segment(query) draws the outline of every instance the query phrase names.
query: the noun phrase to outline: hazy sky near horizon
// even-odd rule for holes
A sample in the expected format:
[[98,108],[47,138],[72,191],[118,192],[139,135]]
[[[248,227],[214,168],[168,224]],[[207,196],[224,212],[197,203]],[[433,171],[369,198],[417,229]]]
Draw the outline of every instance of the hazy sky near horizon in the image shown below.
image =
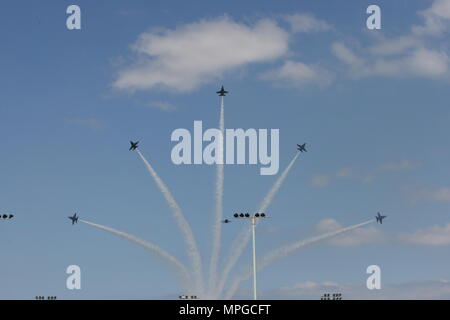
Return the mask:
[[[204,128],[218,128],[220,100],[215,93],[222,84],[231,92],[225,99],[225,128],[280,129],[280,174],[294,156],[296,143],[307,143],[308,153],[301,155],[266,213],[273,217],[258,225],[258,254],[290,242],[372,219],[378,211],[388,216],[383,225],[372,224],[342,236],[304,249],[261,271],[258,278],[261,295],[270,298],[319,298],[322,291],[343,292],[344,298],[450,298],[450,174],[449,169],[450,101],[450,1],[259,1],[257,5],[241,1],[75,1],[16,1],[1,2],[0,99],[0,214],[15,214],[14,220],[0,222],[0,299],[34,299],[36,295],[55,296],[61,299],[133,299],[174,298],[183,293],[167,268],[143,249],[113,235],[81,223],[72,227],[67,217],[76,212],[84,219],[118,229],[154,242],[188,264],[183,242],[166,203],[136,153],[128,151],[129,140],[140,140],[140,149],[170,188],[195,233],[203,257],[205,273],[208,269],[214,209],[215,167],[207,165],[174,165],[171,160],[171,133],[178,128],[193,130],[194,120],[202,120]],[[225,165],[224,217],[255,210],[278,176],[261,176],[256,165]],[[375,264],[381,266],[383,289],[375,293],[365,289],[366,267]],[[221,260],[225,260],[231,243],[243,226],[239,220],[223,226]],[[66,267],[73,264],[82,267],[82,290],[66,290]],[[382,30],[366,29],[366,8],[373,3],[381,6]],[[73,3],[81,7],[81,30],[66,30],[66,7]],[[233,272],[234,276],[251,261],[248,247]],[[237,297],[246,297],[251,283],[244,280]]]

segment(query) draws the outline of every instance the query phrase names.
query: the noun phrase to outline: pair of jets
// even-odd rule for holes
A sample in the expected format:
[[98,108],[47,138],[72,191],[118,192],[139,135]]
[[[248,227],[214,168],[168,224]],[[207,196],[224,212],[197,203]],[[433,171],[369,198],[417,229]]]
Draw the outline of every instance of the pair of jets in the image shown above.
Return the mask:
[[[376,222],[382,224],[383,219],[387,217],[380,214],[380,212],[379,211],[375,217],[376,218]],[[73,225],[78,222],[78,217],[76,212],[73,216],[69,216],[68,218],[72,221],[72,225]],[[226,223],[226,224],[231,222],[231,220],[227,219],[223,220],[222,219],[222,223]]]
[[[130,146],[129,151],[132,151],[137,149],[138,147],[139,141],[134,142],[132,141],[128,141],[130,142]],[[306,147],[306,143],[301,144],[303,145],[297,144],[297,150],[301,152],[307,152]]]

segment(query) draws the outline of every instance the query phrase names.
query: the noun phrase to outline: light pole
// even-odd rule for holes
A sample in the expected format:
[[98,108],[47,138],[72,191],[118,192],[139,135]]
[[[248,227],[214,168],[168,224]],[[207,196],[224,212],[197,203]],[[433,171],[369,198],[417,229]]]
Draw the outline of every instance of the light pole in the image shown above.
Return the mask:
[[252,228],[253,248],[253,290],[254,300],[257,300],[257,291],[256,280],[257,282],[256,275],[257,270],[256,267],[256,239],[255,235],[256,219],[257,218],[253,217],[251,219]]
[[239,214],[235,213],[234,216],[236,218],[243,219],[241,218],[248,219],[249,219],[250,222],[252,227],[252,247],[253,271],[253,299],[257,301],[257,279],[256,275],[257,271],[256,262],[256,230],[257,219],[264,218],[266,217],[265,213],[256,213],[253,215],[248,214],[250,213],[242,214],[244,213]]

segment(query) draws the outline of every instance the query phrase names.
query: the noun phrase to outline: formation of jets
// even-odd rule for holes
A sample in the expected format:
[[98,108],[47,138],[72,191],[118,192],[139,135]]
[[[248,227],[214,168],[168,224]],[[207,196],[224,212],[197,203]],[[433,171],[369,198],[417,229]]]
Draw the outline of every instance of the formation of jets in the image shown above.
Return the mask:
[[72,221],[72,225],[73,225],[78,222],[78,218],[80,218],[76,215],[78,214],[76,213],[72,216],[67,217]]
[[2,215],[0,215],[0,219],[12,219],[14,216],[15,215],[9,214],[10,215],[4,214]]
[[220,90],[216,92],[219,96],[227,96],[225,95],[229,92],[225,90],[224,89],[223,84]]
[[130,141],[131,147],[130,145],[129,151],[130,151],[134,150],[138,148],[138,145],[139,141],[133,142],[134,141]]
[[297,144],[297,150],[301,152],[307,152],[306,147],[306,143],[301,144],[303,145]]
[[[129,141],[130,143],[129,151],[136,150],[138,147],[139,141],[133,142],[135,141]],[[303,152],[307,152],[306,147],[306,143],[301,144],[297,144],[297,150],[302,153]],[[229,92],[225,90],[223,84],[220,90],[216,92],[219,96],[226,96]],[[383,219],[387,217],[382,215],[378,212],[375,218],[378,223],[382,224]],[[250,218],[250,214],[246,213],[247,214],[240,213],[242,214],[234,214],[234,218]],[[71,221],[73,225],[78,222],[78,217],[76,212],[73,216],[68,217]],[[258,218],[260,217],[262,218],[266,217],[264,213],[257,213],[253,216]],[[227,224],[231,222],[228,218],[220,222]],[[3,214],[0,218],[6,219],[8,216]],[[181,299],[185,298],[185,299],[189,296],[180,296]],[[14,215],[9,215],[10,220]]]
[[376,222],[380,222],[378,223],[382,224],[383,219],[387,217],[388,216],[384,216],[380,214],[380,213],[379,211],[375,217],[376,218]]

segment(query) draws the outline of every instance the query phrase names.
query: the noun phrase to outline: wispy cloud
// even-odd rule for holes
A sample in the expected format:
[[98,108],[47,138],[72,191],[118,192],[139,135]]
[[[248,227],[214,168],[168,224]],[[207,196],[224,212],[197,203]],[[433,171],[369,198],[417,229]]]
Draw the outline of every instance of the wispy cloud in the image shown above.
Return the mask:
[[321,282],[313,281],[306,281],[280,287],[263,293],[261,298],[266,299],[311,299],[318,300],[325,293],[341,293],[344,300],[358,299],[398,299],[402,300],[417,299],[450,299],[450,280],[433,280],[418,282],[406,282],[398,284],[382,284],[381,290],[368,290],[365,283],[356,284],[346,283],[341,283],[333,281],[325,281]]
[[407,170],[414,169],[418,167],[418,163],[408,160],[400,160],[402,161],[392,162],[387,162],[380,165],[379,168],[382,171],[390,171]]
[[151,108],[155,108],[164,111],[172,111],[176,110],[176,109],[175,105],[171,104],[170,102],[162,101],[153,101],[147,104],[147,106]]
[[304,63],[288,60],[280,67],[269,71],[263,74],[261,77],[266,80],[270,80],[281,85],[295,87],[307,85],[309,84],[323,86],[330,84],[334,78],[334,74],[322,67],[317,65],[308,65]]
[[419,165],[418,163],[410,160],[402,160],[398,161],[391,161],[383,163],[373,168],[366,169],[364,170],[359,168],[351,167],[343,167],[332,173],[318,173],[313,175],[311,179],[311,185],[317,187],[325,187],[337,181],[345,179],[349,179],[360,182],[365,183],[372,183],[376,177],[378,175],[388,171],[404,171],[416,169]]
[[350,75],[356,77],[384,76],[391,77],[403,77],[414,76],[430,78],[439,78],[447,75],[450,61],[448,54],[444,51],[436,49],[419,48],[400,56],[386,58],[382,57],[374,57],[364,53],[359,56],[344,44],[336,41],[332,46],[332,51],[338,59],[345,63],[350,69]]
[[[390,234],[385,233],[374,226],[364,228],[360,228],[328,240],[328,244],[342,247],[355,246],[369,244],[394,243],[414,245],[433,246],[450,246],[450,223],[447,224],[442,226],[438,225],[428,227],[409,232]],[[319,221],[316,225],[315,230],[320,234],[329,232],[343,228],[344,226],[333,218],[327,218]]]
[[333,28],[326,22],[317,18],[313,15],[308,13],[294,13],[296,14],[284,15],[282,16],[284,20],[288,22],[290,25],[292,32],[297,33],[302,33],[321,32],[329,30]]
[[432,188],[421,188],[423,189],[413,191],[407,190],[410,195],[411,199],[415,202],[419,202],[423,201],[430,202],[450,202],[450,188],[448,187],[436,187]]
[[[418,230],[412,233],[403,233],[399,235],[400,241],[407,243],[414,244],[436,246],[446,246],[450,245],[450,223],[443,226],[434,226],[423,229]],[[450,198],[450,192],[449,195]]]
[[450,64],[450,58],[448,52],[440,47],[434,46],[428,43],[426,36],[432,35],[437,37],[442,36],[450,30],[450,5],[448,0],[435,0],[429,8],[419,13],[425,21],[420,25],[412,26],[410,33],[403,35],[389,38],[378,35],[372,38],[372,44],[366,47],[360,45],[351,47],[343,42],[334,42],[331,47],[332,53],[349,69],[348,74],[356,78],[373,76],[396,77],[420,77],[438,79],[449,76]]
[[311,184],[312,186],[322,188],[328,186],[331,182],[332,181],[330,176],[326,174],[316,174],[312,177],[311,182]]
[[296,87],[308,85],[325,86],[333,83],[339,74],[355,78],[362,78],[376,76],[396,78],[415,77],[434,79],[446,79],[450,77],[450,56],[447,48],[430,40],[430,35],[435,39],[443,38],[450,29],[450,6],[448,0],[435,0],[429,8],[418,13],[422,20],[422,24],[412,25],[404,35],[385,37],[382,32],[372,33],[370,43],[365,46],[361,43],[351,42],[344,39],[331,43],[331,53],[342,63],[334,70],[323,67],[327,65],[325,61],[310,62],[300,61],[290,46],[294,35],[304,33],[312,33],[328,31],[334,29],[328,23],[308,13],[281,14],[275,17],[261,19],[252,24],[238,22],[227,16],[213,19],[206,19],[180,26],[176,28],[152,30],[141,34],[132,46],[133,55],[129,64],[121,67],[113,84],[115,89],[134,91],[143,90],[164,89],[176,92],[189,92],[223,77],[227,72],[239,70],[253,64],[265,64],[280,61],[280,66],[259,73],[259,77],[270,81],[275,85]]
[[448,33],[450,25],[450,1],[446,0],[435,0],[429,8],[418,13],[424,18],[424,24],[417,26],[413,26],[412,30],[414,34],[419,35],[426,35],[439,36]]
[[[237,22],[226,16],[221,18],[205,20],[181,26],[175,29],[168,29],[142,33],[132,47],[135,55],[131,64],[122,68],[119,72],[116,80],[113,84],[115,88],[133,91],[160,88],[181,92],[191,91],[206,83],[219,79],[225,72],[246,66],[253,63],[267,63],[286,56],[289,51],[289,38],[295,33],[310,33],[326,31],[332,29],[329,24],[308,13],[295,13],[279,16],[275,19],[262,19],[251,25]],[[301,86],[307,84],[313,84],[322,86],[331,83],[334,77],[333,73],[316,64],[308,64],[298,61],[286,60],[282,66],[262,73],[261,77],[282,85]],[[291,28],[283,28],[278,25],[282,21],[287,22]]]
[[414,37],[409,35],[405,36],[401,36],[394,38],[386,38],[382,35],[379,35],[376,42],[367,48],[371,55],[380,56],[389,56],[393,55],[402,54],[406,52],[411,49],[415,49],[419,48],[422,44],[418,39]]
[[[332,173],[318,173],[313,175],[311,179],[311,184],[312,186],[322,188],[328,186],[332,183],[336,182],[337,180],[348,179],[353,179],[357,178],[357,175],[353,169],[349,167],[345,167],[337,170],[336,172]],[[361,180],[364,179],[360,177],[357,179]]]

